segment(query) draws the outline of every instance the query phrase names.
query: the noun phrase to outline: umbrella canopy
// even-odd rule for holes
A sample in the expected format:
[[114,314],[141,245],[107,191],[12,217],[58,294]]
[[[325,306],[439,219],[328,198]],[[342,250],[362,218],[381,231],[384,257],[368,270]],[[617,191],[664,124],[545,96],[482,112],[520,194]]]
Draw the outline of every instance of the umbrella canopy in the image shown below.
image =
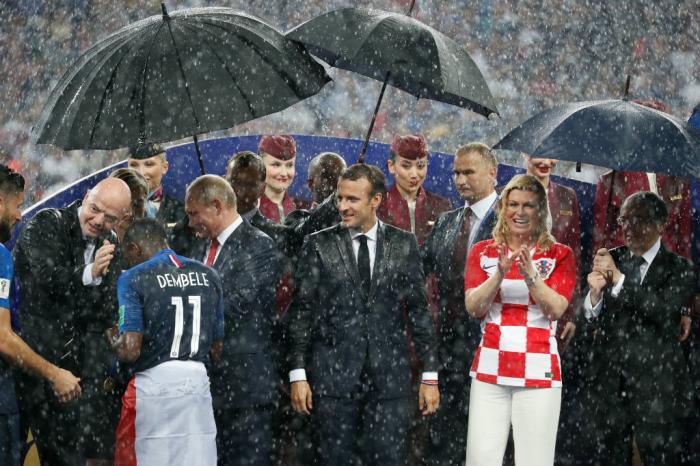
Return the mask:
[[551,158],[592,164],[619,170],[665,173],[670,175],[700,177],[700,133],[681,120],[666,113],[623,99],[570,103],[554,107],[531,117],[504,137],[494,148],[523,152],[535,157]]
[[163,13],[132,24],[106,38],[88,50],[69,68],[53,91],[35,128],[37,142],[52,144],[64,149],[113,149],[140,144],[168,141],[226,128],[279,111],[318,92],[330,80],[322,66],[311,57],[302,46],[287,39],[274,28],[255,17],[226,8],[200,8],[176,11],[169,15],[163,6]]
[[348,70],[382,81],[389,75],[388,83],[418,97],[439,101],[466,108],[488,117],[492,113],[498,113],[494,99],[480,71],[466,51],[451,39],[438,31],[406,15],[362,8],[346,8],[327,13],[307,21],[288,32],[287,37],[305,44],[310,52],[335,67]]

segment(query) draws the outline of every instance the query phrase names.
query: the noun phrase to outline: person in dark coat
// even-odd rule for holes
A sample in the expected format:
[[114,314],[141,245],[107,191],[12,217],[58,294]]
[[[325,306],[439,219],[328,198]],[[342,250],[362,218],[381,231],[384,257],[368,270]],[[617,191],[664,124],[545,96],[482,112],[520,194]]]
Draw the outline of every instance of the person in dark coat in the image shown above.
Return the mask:
[[415,234],[418,240],[419,246],[423,244],[428,233],[440,214],[451,209],[451,204],[447,199],[427,191],[423,186],[428,170],[428,147],[423,135],[395,135],[391,145],[387,166],[395,181],[394,185],[386,194],[377,212],[379,219],[387,223]]
[[494,189],[496,181],[497,161],[493,151],[486,145],[479,143],[471,143],[458,148],[453,163],[453,179],[457,190],[466,205],[442,214],[428,235],[422,253],[426,278],[436,277],[437,281],[438,343],[442,392],[441,406],[430,424],[429,441],[425,456],[425,464],[439,466],[464,465],[466,445],[470,379],[469,368],[481,336],[480,321],[469,318],[464,305],[464,279],[467,254],[472,244],[490,238],[497,219],[495,207],[498,196]]
[[327,466],[354,464],[397,466],[408,462],[407,438],[411,411],[411,380],[406,327],[410,327],[423,372],[418,402],[424,415],[434,413],[439,404],[435,336],[427,306],[422,268],[415,236],[377,220],[376,212],[386,188],[383,174],[375,167],[357,163],[343,173],[338,185],[337,204],[342,217],[340,224],[308,236],[298,264],[296,279],[298,290],[289,312],[291,398],[294,409],[311,416],[317,464]]
[[273,321],[275,317],[275,288],[280,272],[279,256],[272,239],[243,219],[237,212],[236,195],[228,182],[224,178],[213,175],[205,175],[196,179],[188,188],[186,198],[186,210],[190,225],[199,237],[207,240],[204,246],[191,257],[200,260],[217,271],[222,280],[224,297],[224,316],[227,328],[221,362],[212,366],[210,373],[215,420],[217,424],[217,449],[220,453],[218,465],[266,466],[272,464],[273,427],[272,420],[278,397],[277,382],[271,339]]
[[81,201],[77,201],[63,209],[45,209],[37,213],[25,226],[13,251],[20,290],[20,309],[24,340],[49,362],[65,367],[81,379],[83,395],[79,402],[63,406],[56,403],[50,384],[37,384],[35,379],[21,375],[17,383],[21,414],[33,432],[43,465],[74,465],[82,462],[83,453],[88,462],[113,459],[114,433],[119,411],[119,397],[105,391],[103,384],[108,375],[111,357],[102,333],[116,321],[116,280],[119,273],[117,239],[112,230],[130,211],[131,198],[128,186],[121,179],[107,178],[94,186]]
[[621,227],[624,246],[612,249],[602,248],[597,251],[588,280],[590,289],[584,301],[586,318],[597,320],[598,331],[591,350],[588,408],[595,442],[595,464],[627,464],[631,455],[631,438],[634,434],[643,464],[680,465],[681,433],[681,418],[692,409],[692,391],[687,367],[677,335],[677,311],[693,295],[695,275],[691,264],[684,258],[669,251],[662,243],[662,236],[669,217],[667,207],[663,199],[654,193],[646,191],[633,194],[623,202],[617,221]]

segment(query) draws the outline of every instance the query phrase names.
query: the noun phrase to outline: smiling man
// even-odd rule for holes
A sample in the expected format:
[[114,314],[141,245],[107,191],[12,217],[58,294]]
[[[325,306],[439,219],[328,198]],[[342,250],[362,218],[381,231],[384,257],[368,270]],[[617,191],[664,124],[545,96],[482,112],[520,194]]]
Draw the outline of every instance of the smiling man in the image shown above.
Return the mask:
[[82,201],[77,201],[65,208],[40,210],[24,227],[14,248],[16,272],[20,285],[20,309],[24,339],[37,353],[53,364],[65,367],[82,379],[83,396],[79,402],[63,406],[57,404],[51,387],[47,384],[38,387],[34,378],[20,376],[18,383],[21,414],[32,429],[43,462],[53,465],[76,465],[83,454],[90,464],[100,464],[113,458],[114,434],[119,407],[118,396],[103,389],[111,357],[102,337],[103,331],[112,325],[116,317],[116,279],[121,271],[115,266],[118,262],[114,229],[121,220],[131,212],[131,195],[126,182],[116,178],[106,178],[89,190]]
[[343,466],[357,459],[363,464],[406,465],[408,460],[407,437],[411,410],[409,352],[405,329],[409,325],[423,372],[417,403],[424,415],[435,413],[439,402],[434,332],[427,306],[423,274],[417,243],[413,235],[378,221],[376,212],[385,191],[385,179],[380,170],[373,166],[359,164],[349,167],[340,177],[336,202],[342,221],[335,226],[308,236],[299,261],[296,275],[297,295],[289,311],[291,400],[295,411],[310,415],[315,436],[319,465]]
[[377,212],[378,218],[387,223],[415,234],[420,245],[424,242],[427,235],[440,214],[451,209],[451,204],[447,199],[429,192],[423,187],[428,171],[428,149],[426,140],[423,135],[395,135],[390,148],[390,157],[387,163],[387,168],[394,178],[395,182],[394,186],[388,191]]
[[603,464],[626,464],[631,454],[631,435],[635,437],[643,464],[680,465],[680,420],[692,410],[692,390],[675,322],[678,310],[693,295],[695,279],[693,268],[687,260],[667,250],[661,241],[668,218],[668,208],[659,196],[651,192],[639,192],[628,197],[624,202],[617,220],[621,228],[624,246],[610,250],[602,248],[597,251],[588,280],[590,290],[584,301],[585,317],[597,320],[598,333],[591,355],[589,397],[585,404],[591,410],[587,416],[593,423],[590,430],[596,437],[596,458]]

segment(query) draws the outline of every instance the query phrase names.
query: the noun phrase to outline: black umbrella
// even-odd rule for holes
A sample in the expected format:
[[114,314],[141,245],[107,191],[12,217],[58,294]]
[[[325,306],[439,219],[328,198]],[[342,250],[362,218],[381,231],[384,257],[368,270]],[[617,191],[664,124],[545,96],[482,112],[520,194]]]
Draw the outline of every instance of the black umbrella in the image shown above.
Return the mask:
[[64,149],[112,149],[149,143],[162,142],[193,136],[202,174],[204,169],[196,135],[226,128],[279,111],[318,92],[330,80],[323,67],[312,58],[302,46],[287,39],[277,30],[255,17],[226,8],[198,8],[168,13],[162,4],[162,14],[132,24],[111,35],[88,50],[69,68],[53,91],[35,128],[38,143],[52,144]]
[[626,100],[628,99],[569,103],[553,107],[530,118],[506,135],[494,148],[524,152],[535,157],[550,158],[587,163],[619,170],[665,173],[670,175],[700,177],[700,133],[683,121],[669,114]]
[[346,8],[327,13],[307,21],[288,32],[287,37],[305,44],[311,53],[335,67],[352,71],[382,81],[383,85],[360,157],[362,161],[387,83],[421,98],[435,100],[470,109],[487,117],[497,111],[494,99],[479,69],[464,49],[451,39],[434,29],[406,15],[362,8]]

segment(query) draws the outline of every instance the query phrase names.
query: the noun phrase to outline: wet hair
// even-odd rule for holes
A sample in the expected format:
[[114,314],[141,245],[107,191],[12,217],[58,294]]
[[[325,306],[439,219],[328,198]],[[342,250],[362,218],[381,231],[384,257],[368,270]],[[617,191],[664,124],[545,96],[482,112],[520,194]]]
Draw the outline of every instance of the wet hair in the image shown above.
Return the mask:
[[108,176],[112,178],[117,178],[125,182],[133,196],[140,188],[146,195],[149,191],[147,182],[144,176],[137,170],[129,168],[120,168],[113,171]]
[[510,233],[506,220],[506,214],[508,199],[511,192],[517,190],[532,192],[536,195],[536,202],[537,210],[535,218],[534,231],[534,236],[537,246],[544,251],[548,250],[555,241],[549,231],[547,224],[547,220],[549,212],[548,203],[546,192],[542,184],[533,175],[521,174],[513,177],[508,183],[503,190],[497,204],[498,214],[498,219],[493,231],[493,237],[498,244],[507,244],[507,240]]
[[455,154],[455,157],[465,156],[466,155],[473,152],[479,154],[482,161],[491,167],[497,168],[498,161],[494,151],[487,145],[480,142],[472,142],[458,148]]
[[9,167],[3,164],[0,164],[0,195],[7,195],[5,194],[13,195],[18,194],[24,191],[25,185],[25,180],[23,176]]
[[261,156],[251,151],[243,151],[235,154],[230,158],[227,164],[229,174],[235,169],[242,169],[250,167],[257,169],[261,181],[265,181],[266,177],[266,170],[264,162],[262,160]]
[[641,191],[628,196],[623,203],[623,207],[634,208],[640,213],[642,213],[647,220],[654,223],[659,226],[665,225],[668,219],[668,208],[665,202],[661,197],[654,193],[649,191]]
[[226,208],[233,209],[236,207],[236,196],[229,182],[217,175],[202,175],[189,185],[186,192],[186,199],[195,199],[207,205],[211,204],[214,199],[219,199]]
[[386,190],[386,180],[384,175],[380,169],[373,165],[361,164],[360,163],[349,166],[340,176],[340,180],[346,180],[357,181],[362,178],[367,179],[370,183],[371,186],[370,197],[374,197],[376,194],[380,194],[384,197]]
[[167,246],[167,235],[165,227],[161,221],[150,218],[136,218],[130,225],[125,232],[122,244],[126,245],[133,243],[144,249],[159,249]]
[[340,173],[347,167],[345,161],[339,154],[332,152],[322,152],[317,155],[310,161],[308,169],[308,179],[312,179],[316,175],[316,171],[320,171],[324,174],[328,174],[332,173],[339,168]]

